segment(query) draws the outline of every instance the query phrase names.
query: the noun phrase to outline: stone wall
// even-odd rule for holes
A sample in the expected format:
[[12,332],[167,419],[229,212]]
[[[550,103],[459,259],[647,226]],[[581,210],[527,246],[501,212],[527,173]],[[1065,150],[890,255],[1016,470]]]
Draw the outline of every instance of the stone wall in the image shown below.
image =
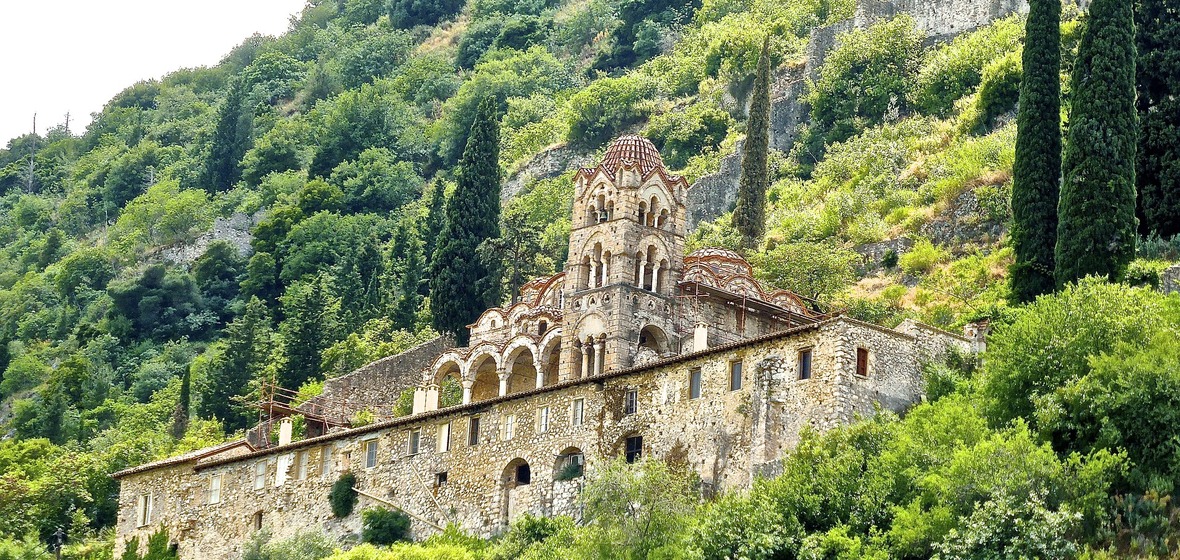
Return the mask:
[[[583,480],[555,481],[565,454],[581,452],[589,473],[622,454],[628,437],[642,437],[642,454],[693,468],[708,488],[726,491],[748,487],[757,473],[775,473],[781,457],[797,444],[804,429],[827,430],[882,408],[899,411],[921,397],[919,356],[933,356],[959,340],[929,327],[911,326],[912,335],[842,318],[792,331],[668,360],[645,367],[425,413],[237,457],[146,471],[122,477],[116,551],[131,537],[145,537],[162,525],[168,528],[183,558],[236,558],[254,530],[256,515],[278,540],[315,528],[347,543],[360,531],[360,511],[381,503],[363,495],[355,512],[343,520],[332,517],[326,495],[341,472],[350,470],[358,476],[358,488],[412,513],[414,537],[423,538],[450,521],[483,536],[493,535],[522,513],[580,515],[578,496]],[[148,525],[136,527],[138,496],[151,493],[155,505]],[[812,350],[812,378],[800,381],[797,362],[801,349]],[[867,378],[855,375],[856,348],[867,348],[870,358]],[[743,364],[743,387],[730,391],[730,367],[737,360]],[[702,395],[690,399],[689,374],[699,367],[702,377]],[[220,502],[209,503],[212,477],[221,477]],[[518,484],[516,466],[527,463],[532,481]],[[366,465],[366,445],[376,442],[376,464]],[[628,415],[624,409],[630,391],[635,391],[636,411]],[[411,453],[410,435],[418,434],[418,453]],[[583,411],[581,424],[574,420],[577,406]],[[478,420],[479,430],[471,434],[473,418]],[[439,442],[449,432],[449,446]]]
[[[453,337],[446,335],[428,341],[397,355],[384,358],[366,365],[346,375],[326,380],[323,393],[299,408],[318,415],[323,415],[333,422],[346,422],[355,411],[365,408],[387,407],[396,402],[403,391],[414,388],[420,383],[424,366],[428,366],[433,359],[455,346]],[[389,410],[380,410],[378,414],[388,414]]]
[[1175,265],[1164,271],[1161,275],[1161,289],[1165,294],[1176,293],[1180,293],[1180,265]]
[[530,161],[508,176],[501,189],[501,200],[505,202],[517,195],[530,181],[555,177],[569,170],[594,164],[593,155],[582,152],[569,145],[560,145],[545,149],[534,156]]

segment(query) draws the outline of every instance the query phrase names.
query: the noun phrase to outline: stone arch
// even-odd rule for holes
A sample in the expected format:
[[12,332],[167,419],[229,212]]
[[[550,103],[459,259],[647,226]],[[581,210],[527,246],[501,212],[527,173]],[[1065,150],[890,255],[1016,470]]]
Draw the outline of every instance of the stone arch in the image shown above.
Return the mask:
[[510,344],[505,353],[504,368],[508,375],[507,381],[506,394],[514,394],[529,390],[536,387],[538,352],[536,345],[530,340],[522,340],[518,340]]
[[457,352],[449,351],[436,358],[428,371],[423,380],[425,384],[439,384],[446,374],[457,372],[460,380],[465,379],[467,375],[466,362]]
[[540,351],[538,355],[542,371],[541,379],[543,383],[539,386],[549,386],[557,383],[559,379],[561,348],[562,337],[560,328],[552,330],[544,337],[539,345]]
[[659,356],[669,353],[671,349],[669,337],[663,329],[653,324],[648,324],[641,329],[639,334],[638,349],[649,348]]
[[485,400],[499,396],[499,372],[501,368],[499,362],[500,355],[487,352],[473,355],[468,365],[469,378],[473,381],[471,393],[472,402]]
[[528,461],[520,457],[516,457],[507,464],[502,472],[500,479],[500,485],[502,493],[501,508],[501,522],[505,525],[509,524],[516,518],[530,510],[531,502],[533,498],[532,469]]
[[555,481],[560,480],[568,480],[580,477],[584,474],[585,458],[583,451],[579,448],[575,446],[569,446],[562,450],[556,457],[553,468],[553,476]]

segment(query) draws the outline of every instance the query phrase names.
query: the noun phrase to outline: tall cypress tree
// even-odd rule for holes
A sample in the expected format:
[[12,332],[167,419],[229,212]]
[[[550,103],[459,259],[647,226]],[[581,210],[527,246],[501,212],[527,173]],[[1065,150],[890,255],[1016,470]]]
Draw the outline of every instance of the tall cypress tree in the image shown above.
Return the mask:
[[1057,238],[1062,142],[1060,111],[1060,40],[1061,0],[1030,0],[1030,9],[1026,24],[1026,36],[1023,54],[1023,76],[1020,86],[1017,138],[1013,170],[1011,239],[1016,258],[1010,270],[1011,299],[1016,303],[1032,302],[1038,295],[1052,292],[1056,284],[1054,273],[1054,254]]
[[174,412],[171,434],[174,439],[181,439],[184,435],[188,428],[191,402],[191,365],[185,371],[182,377],[182,381],[177,406]]
[[444,228],[437,239],[431,274],[431,312],[436,331],[453,333],[462,344],[469,338],[466,325],[475,320],[483,310],[498,303],[500,278],[492,278],[492,267],[478,254],[478,247],[485,240],[499,237],[500,202],[499,135],[499,122],[494,98],[490,97],[482,101],[470,132],[460,164],[456,189],[446,204]]
[[204,180],[206,189],[212,191],[228,190],[241,178],[240,162],[248,149],[252,115],[244,109],[245,89],[241,80],[234,78],[230,82],[225,100],[218,110],[217,122],[211,142],[209,156],[206,162]]
[[252,296],[241,315],[226,326],[223,339],[224,349],[212,362],[203,384],[199,386],[201,396],[197,412],[200,417],[220,419],[227,432],[245,429],[249,422],[249,414],[238,400],[249,392],[250,382],[256,379],[264,369],[270,357],[273,334],[269,312],[264,301]]
[[764,235],[766,195],[769,184],[768,153],[769,147],[770,99],[770,79],[769,36],[764,41],[758,63],[747,124],[747,135],[745,140],[737,201],[733,216],[733,224],[742,236],[742,242],[745,247],[753,249]]
[[285,389],[296,390],[306,382],[319,376],[322,356],[322,352],[342,337],[339,326],[340,300],[334,296],[331,277],[322,272],[318,277],[292,285],[281,299],[285,318],[280,326],[286,363],[279,371],[279,382]]
[[1141,232],[1145,234],[1155,233],[1165,238],[1180,235],[1180,3],[1176,0],[1138,0],[1136,13],[1138,57],[1138,111],[1141,122],[1137,175],[1140,197]]
[[1094,0],[1090,7],[1072,79],[1072,103],[1067,147],[1063,161],[1064,178],[1060,192],[1058,239],[1056,253],[1056,279],[1059,286],[1093,275],[1121,278],[1127,265],[1134,257],[1136,238],[1136,193],[1135,184],[1136,146],[1139,134],[1136,107],[1135,75],[1136,55],[1132,3],[1127,0]]
[[400,293],[392,314],[392,320],[395,328],[411,331],[415,328],[415,319],[422,297],[419,292],[424,262],[420,243],[414,235],[407,235],[404,252],[404,268],[401,272],[400,281]]

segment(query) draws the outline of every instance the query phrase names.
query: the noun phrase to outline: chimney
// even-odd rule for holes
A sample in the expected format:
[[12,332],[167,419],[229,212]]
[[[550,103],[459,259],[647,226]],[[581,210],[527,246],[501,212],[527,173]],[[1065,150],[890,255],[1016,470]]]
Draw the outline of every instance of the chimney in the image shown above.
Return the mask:
[[971,342],[971,347],[973,352],[980,353],[986,350],[986,339],[991,329],[988,319],[976,322],[968,323],[964,328],[964,334]]
[[293,426],[291,418],[287,417],[282,419],[280,423],[278,446],[286,445],[291,443],[293,434]]
[[694,332],[694,338],[693,351],[697,352],[705,350],[708,348],[708,324],[703,322],[697,322]]

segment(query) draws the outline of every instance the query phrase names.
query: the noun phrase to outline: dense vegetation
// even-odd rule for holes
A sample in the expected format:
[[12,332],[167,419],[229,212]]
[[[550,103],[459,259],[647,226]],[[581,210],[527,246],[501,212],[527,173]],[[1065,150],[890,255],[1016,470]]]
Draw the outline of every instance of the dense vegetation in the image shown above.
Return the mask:
[[[61,127],[12,139],[0,155],[0,540],[0,557],[39,554],[62,533],[67,558],[109,558],[117,488],[110,471],[240,436],[258,416],[249,405],[271,381],[311,398],[323,381],[462,325],[490,301],[504,301],[524,279],[563,267],[569,230],[570,173],[530,182],[500,210],[494,186],[552,145],[592,155],[619,132],[638,131],[654,141],[671,167],[691,180],[716,170],[762,112],[759,61],[776,70],[801,63],[810,30],[852,16],[852,0],[708,0],[678,6],[655,0],[475,0],[311,1],[282,37],[250,37],[214,67],[187,69],[133,85],[114,97],[81,135]],[[745,493],[702,503],[678,466],[649,463],[638,473],[619,465],[591,474],[585,521],[524,519],[494,544],[449,531],[423,545],[360,546],[340,558],[695,557],[717,558],[998,557],[1176,553],[1173,432],[1179,303],[1146,290],[1088,280],[1025,307],[1011,307],[1006,273],[1015,256],[1003,232],[1010,217],[1025,22],[1013,17],[931,47],[905,16],[845,34],[806,93],[810,121],[789,153],[766,152],[765,236],[745,245],[730,213],[700,227],[689,243],[743,249],[765,282],[845,307],[849,314],[890,326],[910,316],[949,329],[985,317],[998,325],[985,362],[929,365],[930,400],[901,418],[882,417],[809,440],[784,462],[785,474]],[[1121,168],[1137,163],[1143,239],[1124,275],[1126,283],[1153,285],[1165,264],[1180,260],[1173,213],[1152,211],[1176,202],[1174,94],[1177,58],[1171,0],[1139,1],[1139,150]],[[436,256],[459,249],[481,261],[479,294],[442,316],[432,297],[459,284]],[[323,558],[333,549],[320,534],[271,543],[260,533],[247,558]],[[1067,7],[1060,28],[1062,82],[1076,73],[1084,19]],[[196,243],[218,218],[250,222],[249,252],[228,242]],[[857,247],[901,238],[878,263],[863,259]],[[406,410],[391,404],[356,416],[357,424]],[[474,216],[489,220],[467,233],[454,222]],[[167,558],[166,535],[149,554]]]

